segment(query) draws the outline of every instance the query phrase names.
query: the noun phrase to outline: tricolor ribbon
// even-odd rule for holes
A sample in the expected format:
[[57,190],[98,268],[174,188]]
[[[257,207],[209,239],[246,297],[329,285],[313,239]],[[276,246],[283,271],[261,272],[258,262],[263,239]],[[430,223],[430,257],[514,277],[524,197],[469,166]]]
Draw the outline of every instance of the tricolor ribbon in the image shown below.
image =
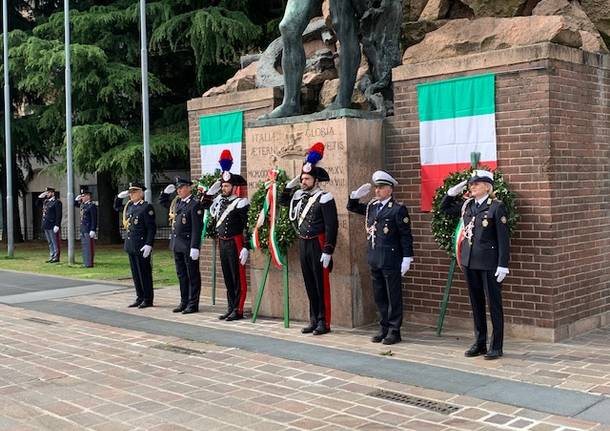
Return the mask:
[[260,236],[259,229],[264,223],[268,215],[269,217],[269,232],[268,242],[270,255],[274,264],[278,269],[282,269],[284,265],[282,261],[279,244],[276,231],[276,223],[278,215],[277,208],[277,185],[276,180],[280,171],[277,169],[272,169],[268,175],[269,180],[264,183],[266,191],[263,207],[258,217],[251,239],[251,245],[253,250],[260,249]]
[[454,253],[459,267],[462,269],[460,261],[461,245],[463,240],[465,236],[465,231],[464,226],[463,219],[464,218],[460,217],[453,236],[454,240],[453,247]]
[[[208,223],[210,218],[210,212],[207,208],[204,212],[203,221],[203,225],[201,237],[201,243],[203,244],[204,241],[206,237]],[[204,194],[208,189],[208,187],[204,186],[200,184],[197,189],[202,189]]]

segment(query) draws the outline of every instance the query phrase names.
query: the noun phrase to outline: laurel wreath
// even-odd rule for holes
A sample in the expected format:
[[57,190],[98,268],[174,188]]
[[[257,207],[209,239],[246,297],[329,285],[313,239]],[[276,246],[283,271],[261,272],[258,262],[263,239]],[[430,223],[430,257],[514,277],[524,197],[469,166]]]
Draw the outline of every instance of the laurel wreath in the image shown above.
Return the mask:
[[[431,229],[435,240],[441,249],[446,251],[450,256],[454,256],[453,242],[453,238],[455,230],[459,221],[459,217],[450,217],[440,210],[440,205],[449,188],[471,177],[473,170],[474,169],[470,168],[459,172],[455,172],[449,175],[444,181],[443,185],[437,189],[433,200]],[[516,195],[510,191],[506,183],[500,170],[494,170],[494,191],[496,198],[504,203],[507,213],[509,233],[512,236],[517,224],[519,217],[516,202]],[[486,166],[476,168],[492,171]],[[460,196],[468,195],[467,191]]]
[[[278,216],[276,222],[276,232],[278,244],[283,255],[285,255],[292,244],[296,241],[297,235],[293,225],[289,218],[289,207],[278,206]],[[264,203],[267,192],[267,189],[264,181],[257,182],[257,188],[250,201],[250,205],[248,215],[248,224],[250,233],[252,233],[257,222],[260,213],[263,208]],[[265,253],[269,254],[269,218],[267,217],[264,223],[259,229],[260,247]],[[278,201],[289,179],[285,171],[280,170],[276,178]]]

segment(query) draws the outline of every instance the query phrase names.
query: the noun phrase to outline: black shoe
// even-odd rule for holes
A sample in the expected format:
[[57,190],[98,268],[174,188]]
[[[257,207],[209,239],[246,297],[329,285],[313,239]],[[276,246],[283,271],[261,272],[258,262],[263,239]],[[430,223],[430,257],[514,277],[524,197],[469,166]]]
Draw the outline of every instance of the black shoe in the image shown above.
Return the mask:
[[486,354],[487,353],[487,349],[485,345],[479,345],[475,343],[463,354],[467,357],[474,357]]
[[225,321],[230,321],[239,320],[243,319],[243,314],[237,313],[236,311],[233,311],[226,317]]
[[49,258],[46,262],[45,260],[45,263],[51,263],[53,260],[53,258]]
[[129,305],[128,304],[128,308],[132,308],[139,307],[142,302],[144,301],[140,300],[136,300],[136,301]]
[[330,332],[330,328],[327,328],[325,323],[322,319],[321,321],[319,321],[316,327],[313,331],[313,335],[322,335],[327,333]]
[[379,343],[383,341],[383,340],[387,335],[387,331],[380,331],[380,332],[372,337],[371,338],[371,342],[375,343]]
[[389,333],[383,340],[382,343],[385,345],[390,345],[395,344],[401,342],[401,335],[398,333],[391,332],[393,333]]
[[489,352],[484,355],[484,359],[487,360],[493,360],[498,359],[503,356],[503,353],[501,349],[491,349]]
[[318,324],[313,322],[306,326],[301,329],[301,333],[306,334],[312,333],[316,328]]
[[188,314],[197,313],[199,311],[198,308],[199,307],[186,307],[182,312],[182,314]]
[[53,259],[52,259],[47,263],[58,263],[61,261],[57,258]]
[[219,320],[224,320],[233,312],[229,310],[227,312],[219,316],[218,317]]
[[138,305],[138,308],[141,309],[151,307],[153,306],[153,303],[151,302],[143,301],[142,303]]
[[178,306],[171,311],[174,313],[178,313],[184,311],[186,307],[182,304]]

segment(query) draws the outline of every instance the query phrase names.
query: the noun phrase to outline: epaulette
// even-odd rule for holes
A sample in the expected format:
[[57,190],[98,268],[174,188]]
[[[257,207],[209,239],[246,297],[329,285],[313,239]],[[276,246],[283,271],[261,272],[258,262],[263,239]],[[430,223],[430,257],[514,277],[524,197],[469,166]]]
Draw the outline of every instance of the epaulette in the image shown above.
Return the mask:
[[334,199],[333,195],[329,192],[324,192],[320,198],[320,203],[323,204],[329,202]]

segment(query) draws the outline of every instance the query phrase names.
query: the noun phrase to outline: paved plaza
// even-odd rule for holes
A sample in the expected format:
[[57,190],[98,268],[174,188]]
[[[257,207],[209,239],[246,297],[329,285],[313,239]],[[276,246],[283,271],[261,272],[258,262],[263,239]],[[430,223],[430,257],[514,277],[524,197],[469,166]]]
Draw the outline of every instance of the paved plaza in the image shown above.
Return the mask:
[[176,304],[177,288],[156,289],[155,307],[142,310],[125,308],[134,299],[131,287],[0,271],[0,430],[433,430],[610,430],[610,328],[601,329],[558,344],[508,339],[503,360],[465,359],[463,352],[470,342],[470,333],[449,329],[439,339],[429,327],[406,326],[402,344],[390,346],[371,344],[368,339],[376,330],[333,328],[333,333],[319,337],[299,333],[301,322],[292,322],[288,329],[278,320],[224,322],[216,319],[224,305],[211,306],[207,297],[201,314],[176,315],[170,311]]

